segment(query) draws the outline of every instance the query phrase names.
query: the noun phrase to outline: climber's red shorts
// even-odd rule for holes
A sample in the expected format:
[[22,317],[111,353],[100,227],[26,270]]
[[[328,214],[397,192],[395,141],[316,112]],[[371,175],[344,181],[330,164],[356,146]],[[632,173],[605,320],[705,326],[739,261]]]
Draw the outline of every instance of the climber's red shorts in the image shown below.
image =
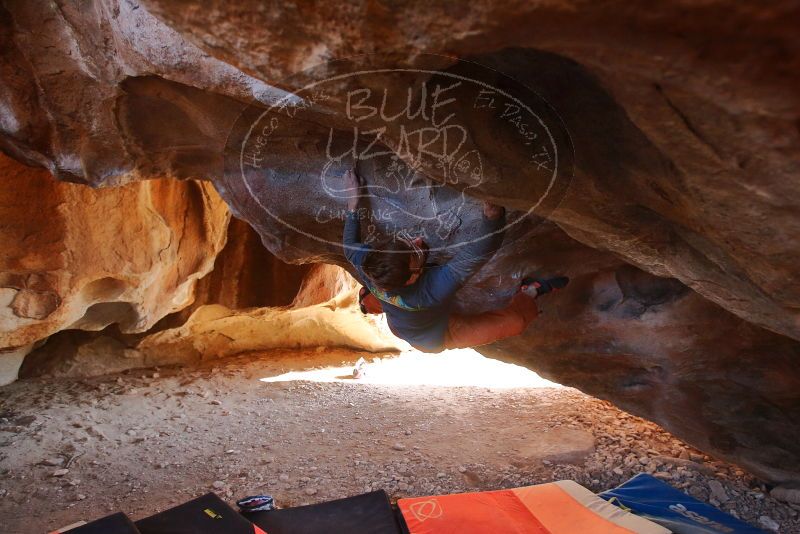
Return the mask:
[[451,314],[444,342],[443,349],[475,347],[513,336],[520,335],[538,315],[538,308],[535,298],[520,292],[514,296],[509,306],[505,308],[474,315]]
[[[521,334],[538,315],[538,308],[535,298],[520,292],[512,300],[509,306],[505,308],[473,315],[450,314],[448,326],[442,346],[437,349],[417,348],[425,352],[439,352],[446,349],[474,347]],[[362,287],[359,293],[359,305],[363,314],[378,314],[383,313],[381,301],[369,292],[366,288]]]

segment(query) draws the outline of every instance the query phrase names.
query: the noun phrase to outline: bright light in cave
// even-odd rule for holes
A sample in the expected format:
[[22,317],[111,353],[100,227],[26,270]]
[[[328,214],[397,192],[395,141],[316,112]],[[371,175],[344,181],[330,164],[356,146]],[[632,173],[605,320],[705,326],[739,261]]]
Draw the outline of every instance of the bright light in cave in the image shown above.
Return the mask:
[[545,379],[527,368],[484,357],[473,349],[455,349],[436,354],[428,354],[413,350],[400,353],[399,355],[378,358],[365,353],[364,358],[367,362],[364,376],[358,379],[352,377],[353,365],[333,366],[288,372],[277,376],[261,378],[262,382],[309,381],[318,382],[340,382],[366,384],[406,386],[416,386],[420,385],[454,387],[468,386],[494,388],[559,388],[563,386]]

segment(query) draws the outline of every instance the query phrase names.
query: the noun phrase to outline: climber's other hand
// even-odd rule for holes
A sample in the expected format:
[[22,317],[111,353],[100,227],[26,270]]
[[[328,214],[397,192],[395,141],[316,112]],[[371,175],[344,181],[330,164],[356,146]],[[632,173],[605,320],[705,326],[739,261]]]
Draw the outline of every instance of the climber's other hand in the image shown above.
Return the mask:
[[502,217],[505,212],[505,208],[501,206],[484,201],[483,207],[483,211],[484,217],[490,220],[496,220],[501,217]]

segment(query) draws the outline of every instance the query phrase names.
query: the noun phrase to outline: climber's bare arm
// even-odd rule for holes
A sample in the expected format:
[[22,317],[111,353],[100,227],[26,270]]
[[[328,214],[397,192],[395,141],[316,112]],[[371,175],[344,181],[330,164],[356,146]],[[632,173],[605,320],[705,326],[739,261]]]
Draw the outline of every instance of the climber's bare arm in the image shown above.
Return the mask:
[[343,243],[344,253],[347,259],[355,265],[360,265],[360,258],[364,253],[361,246],[359,216],[357,210],[362,192],[362,182],[354,170],[348,170],[343,174],[344,190],[350,194],[347,200],[347,212],[345,218],[345,222],[343,236]]
[[505,208],[501,206],[484,201],[483,206],[483,211],[484,217],[489,220],[493,221],[497,220],[505,214]]
[[362,193],[363,182],[353,168],[345,172],[343,176],[345,190],[349,192],[348,202],[347,205],[348,211],[353,211],[358,208],[359,200]]

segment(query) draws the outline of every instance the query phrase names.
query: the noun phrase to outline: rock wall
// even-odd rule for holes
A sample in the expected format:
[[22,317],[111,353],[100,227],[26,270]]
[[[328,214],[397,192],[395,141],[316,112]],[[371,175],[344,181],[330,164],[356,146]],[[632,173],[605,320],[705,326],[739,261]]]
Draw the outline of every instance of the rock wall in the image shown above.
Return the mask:
[[[159,321],[150,331],[158,331],[183,325],[199,307],[216,303],[232,310],[251,308],[280,307],[292,304],[306,278],[315,268],[311,265],[290,265],[279,260],[263,246],[259,235],[246,223],[232,217],[227,229],[226,245],[216,257],[213,270],[197,281],[194,291],[194,299],[191,304]],[[330,294],[324,301],[334,297]]]
[[[568,383],[599,398],[608,399],[624,409],[644,415],[703,449],[731,460],[771,481],[795,480],[800,443],[796,419],[800,398],[800,375],[794,370],[800,357],[800,343],[752,325],[700,296],[676,279],[657,277],[622,262],[610,253],[602,253],[571,240],[555,225],[542,225],[517,246],[537,247],[536,263],[528,263],[529,268],[545,272],[564,271],[573,278],[567,289],[539,299],[541,314],[524,335],[478,348],[485,355],[536,369],[541,375],[561,383]],[[492,270],[473,279],[476,296],[496,284],[490,273],[518,269],[524,260],[511,246],[492,258]]]
[[[526,336],[481,350],[517,360],[651,418],[708,451],[740,462],[772,481],[799,477],[797,372],[793,368],[800,338],[800,127],[800,68],[799,6],[786,0],[755,4],[721,0],[696,4],[674,1],[645,6],[622,1],[473,2],[465,6],[414,1],[392,6],[354,1],[329,5],[267,6],[260,2],[143,1],[96,0],[79,6],[68,2],[9,2],[0,12],[0,100],[0,147],[16,158],[48,168],[58,179],[109,186],[154,177],[211,179],[236,216],[250,223],[270,250],[284,261],[345,263],[340,250],[341,220],[318,226],[319,207],[344,208],[344,200],[319,187],[319,168],[325,164],[326,134],[332,128],[340,144],[353,122],[327,104],[311,105],[263,155],[271,159],[258,188],[251,187],[225,168],[225,143],[244,109],[274,103],[300,82],[290,75],[333,58],[373,52],[432,51],[446,54],[438,69],[456,69],[455,56],[489,67],[533,91],[560,117],[574,152],[569,187],[547,213],[552,224],[521,217],[539,194],[523,170],[524,154],[499,133],[502,126],[466,106],[458,108],[489,179],[465,188],[438,187],[435,193],[416,190],[401,199],[407,208],[462,206],[454,231],[444,236],[434,222],[419,225],[408,213],[372,222],[378,235],[398,226],[417,227],[443,248],[469,238],[477,196],[505,204],[522,222],[506,233],[504,250],[460,293],[457,308],[475,312],[502,304],[525,272],[567,272],[576,282]],[[392,158],[359,161],[359,169],[372,184],[389,189],[386,179]],[[450,183],[442,171],[429,167],[421,178],[436,184]],[[376,198],[370,207],[385,212],[398,198]],[[45,298],[28,305],[32,313],[49,308]],[[388,128],[385,143],[398,143],[398,131]],[[404,64],[419,66],[420,56],[409,56]],[[330,170],[333,176],[351,163],[344,161]],[[450,257],[444,250],[432,256],[441,261]]]
[[1,381],[6,382],[15,379],[21,346],[29,348],[62,329],[101,330],[114,323],[122,333],[145,332],[166,315],[182,309],[192,302],[195,283],[212,269],[215,257],[225,244],[229,211],[210,184],[190,181],[154,180],[132,184],[118,188],[94,190],[84,186],[58,182],[45,170],[29,168],[3,156],[0,160],[0,245],[4,252],[0,261],[0,348],[16,356],[16,365],[10,364]]
[[[405,350],[411,347],[392,335],[382,316],[363,316],[356,304],[358,285],[348,273],[339,267],[328,265],[317,265],[299,269],[295,266],[280,265],[279,271],[308,271],[290,306],[271,306],[234,309],[212,302],[198,305],[199,301],[159,322],[147,334],[122,336],[116,329],[107,329],[101,332],[66,331],[55,334],[42,346],[26,356],[19,372],[20,378],[41,377],[78,377],[95,376],[132,369],[168,365],[188,365],[223,357],[278,348],[314,348],[330,346],[380,352]],[[223,293],[220,300],[230,301],[230,295]],[[207,298],[209,293],[200,293],[197,298]],[[223,252],[218,260],[226,257]],[[269,262],[262,266],[269,269]],[[285,282],[280,288],[286,290]],[[207,278],[215,276],[213,271]]]

